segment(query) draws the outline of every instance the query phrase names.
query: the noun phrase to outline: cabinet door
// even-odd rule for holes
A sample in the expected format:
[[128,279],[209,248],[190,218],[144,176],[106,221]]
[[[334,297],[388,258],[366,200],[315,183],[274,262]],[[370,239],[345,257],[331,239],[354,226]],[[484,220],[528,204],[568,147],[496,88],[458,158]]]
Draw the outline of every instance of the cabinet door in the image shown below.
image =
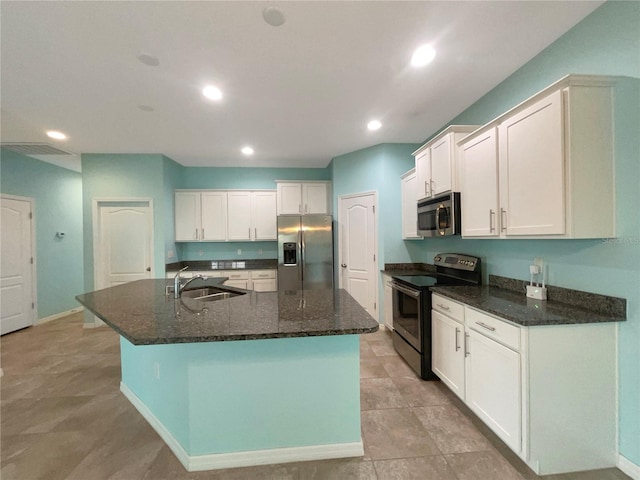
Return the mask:
[[468,329],[468,355],[466,359],[466,403],[507,445],[517,453],[521,451],[522,440],[521,435],[522,411],[520,354],[496,342],[473,330]]
[[228,218],[227,220],[228,240],[251,240],[253,235],[251,228],[251,192],[246,191],[230,191],[228,194]]
[[422,237],[417,234],[417,176],[415,172],[401,179],[402,209],[402,217],[403,239],[422,239]]
[[259,292],[270,292],[277,291],[277,279],[252,279],[252,290]]
[[417,186],[416,191],[417,199],[422,199],[431,196],[431,160],[430,149],[427,149],[416,156],[415,160],[417,179]]
[[303,210],[303,214],[329,214],[328,203],[328,192],[326,183],[303,183],[302,186]]
[[564,234],[565,230],[565,199],[562,98],[562,91],[557,91],[528,108],[505,120],[499,127],[500,189],[500,204],[504,211],[506,235]]
[[451,134],[447,134],[431,146],[430,150],[431,158],[431,179],[432,197],[448,191],[452,191],[452,163]]
[[288,214],[302,214],[302,185],[299,183],[277,183],[277,215]]
[[464,345],[464,326],[460,323],[436,311],[432,311],[432,367],[435,374],[457,395],[464,400],[465,398],[465,368]]
[[249,280],[233,280],[229,279],[224,282],[223,285],[230,286],[230,287],[239,288],[247,290],[248,286]]
[[393,330],[393,291],[391,287],[391,277],[385,275],[383,276],[384,290],[384,324],[389,330]]
[[265,240],[277,240],[277,228],[276,197],[276,192],[271,191],[269,192],[252,192],[251,199],[251,215],[253,227],[253,239],[262,241]]
[[461,162],[460,166],[462,233],[462,237],[485,236],[499,236],[497,150],[496,129],[492,128],[463,144],[461,148]]
[[175,241],[196,241],[200,239],[201,217],[201,199],[200,192],[175,192]]
[[202,222],[201,239],[207,241],[224,241],[227,237],[227,192],[202,192],[201,197],[201,214]]

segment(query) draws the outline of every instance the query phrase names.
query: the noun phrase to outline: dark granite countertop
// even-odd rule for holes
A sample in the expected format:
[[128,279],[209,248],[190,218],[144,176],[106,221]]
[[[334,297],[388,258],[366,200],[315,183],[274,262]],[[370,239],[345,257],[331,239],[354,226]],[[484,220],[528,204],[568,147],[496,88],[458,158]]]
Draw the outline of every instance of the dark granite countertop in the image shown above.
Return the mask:
[[381,272],[382,274],[390,276],[403,275],[408,276],[427,275],[435,272],[435,267],[436,266],[424,263],[385,263],[385,268]]
[[486,312],[523,326],[532,326],[612,322],[625,321],[625,315],[618,311],[603,310],[599,308],[589,309],[566,303],[550,300],[544,301],[528,299],[524,291],[520,292],[505,289],[491,286],[438,286],[429,288],[433,292],[461,302]]
[[174,299],[173,295],[165,296],[165,286],[174,284],[172,280],[163,279],[141,280],[76,296],[78,301],[120,334],[136,345],[227,341],[372,333],[378,330],[379,324],[344,290],[317,290],[282,292],[248,292],[244,295],[210,302],[186,298]]
[[277,259],[246,259],[244,260],[211,260],[183,261],[166,264],[165,269],[167,273],[176,272],[188,265],[190,271],[243,270],[256,270],[277,269]]

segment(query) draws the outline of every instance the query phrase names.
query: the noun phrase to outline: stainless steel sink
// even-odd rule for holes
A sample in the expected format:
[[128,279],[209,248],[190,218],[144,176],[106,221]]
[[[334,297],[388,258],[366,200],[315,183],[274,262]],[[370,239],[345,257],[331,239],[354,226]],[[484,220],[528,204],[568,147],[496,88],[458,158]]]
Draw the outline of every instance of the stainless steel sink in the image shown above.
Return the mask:
[[231,298],[240,295],[244,295],[244,292],[240,292],[236,291],[223,289],[218,287],[202,287],[198,288],[183,290],[181,294],[182,297],[203,301],[213,301]]

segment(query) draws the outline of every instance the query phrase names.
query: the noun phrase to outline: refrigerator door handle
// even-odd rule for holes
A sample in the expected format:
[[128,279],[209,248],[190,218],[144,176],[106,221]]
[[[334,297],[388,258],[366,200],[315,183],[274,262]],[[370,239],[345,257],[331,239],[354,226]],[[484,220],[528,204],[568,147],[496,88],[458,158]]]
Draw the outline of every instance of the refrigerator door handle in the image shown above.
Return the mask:
[[303,228],[300,228],[299,232],[300,240],[300,261],[301,269],[300,271],[301,275],[301,279],[303,283],[303,288],[304,290],[305,268],[305,243],[304,232]]

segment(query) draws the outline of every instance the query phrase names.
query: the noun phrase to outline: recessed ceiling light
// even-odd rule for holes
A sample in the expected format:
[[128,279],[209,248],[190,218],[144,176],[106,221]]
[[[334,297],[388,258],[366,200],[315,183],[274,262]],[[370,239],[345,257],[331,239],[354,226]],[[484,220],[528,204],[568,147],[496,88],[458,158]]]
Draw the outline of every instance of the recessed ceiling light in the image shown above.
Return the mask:
[[138,60],[142,63],[149,66],[153,66],[154,67],[159,65],[160,63],[158,58],[152,55],[145,53],[140,53],[137,57]]
[[55,131],[51,130],[46,132],[47,136],[53,139],[59,140],[63,140],[67,139],[67,136],[63,133],[59,131]]
[[433,47],[429,45],[424,45],[416,49],[411,59],[411,64],[415,67],[421,67],[426,65],[430,63],[435,57],[436,53]]
[[253,148],[249,146],[246,146],[241,149],[241,151],[242,153],[249,156],[250,154],[251,156],[254,152],[254,150]]
[[273,6],[268,6],[263,11],[263,20],[270,25],[275,27],[280,26],[285,23],[285,16],[282,10],[277,7]]
[[209,85],[211,86],[206,86],[202,91],[203,95],[207,98],[213,100],[218,100],[222,99],[222,93],[220,89],[214,86]]
[[372,131],[380,129],[382,125],[380,121],[376,120],[372,120],[367,124],[367,128]]

